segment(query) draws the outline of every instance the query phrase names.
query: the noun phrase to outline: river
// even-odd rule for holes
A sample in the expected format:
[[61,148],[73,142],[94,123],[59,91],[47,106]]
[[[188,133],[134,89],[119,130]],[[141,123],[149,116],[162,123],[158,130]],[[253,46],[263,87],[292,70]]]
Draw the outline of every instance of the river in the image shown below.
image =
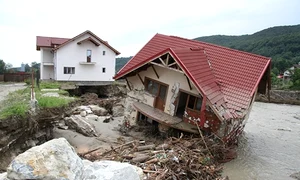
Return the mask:
[[292,174],[300,171],[300,106],[267,103],[255,102],[253,106],[247,123],[245,127],[244,133],[240,138],[238,150],[238,157],[234,160],[225,164],[224,167],[224,175],[228,175],[230,180],[295,180],[289,176]]

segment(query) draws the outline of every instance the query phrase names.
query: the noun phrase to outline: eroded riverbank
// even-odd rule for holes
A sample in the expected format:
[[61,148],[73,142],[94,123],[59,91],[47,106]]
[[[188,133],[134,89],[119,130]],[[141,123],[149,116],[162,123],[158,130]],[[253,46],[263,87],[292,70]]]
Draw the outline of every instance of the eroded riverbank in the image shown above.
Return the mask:
[[244,133],[240,140],[238,150],[238,155],[237,159],[225,164],[224,171],[224,175],[228,175],[231,180],[241,180],[239,179],[248,180],[271,180],[294,179],[288,176],[294,173],[300,171],[300,106],[293,105],[277,104],[255,102],[248,121],[245,127]]

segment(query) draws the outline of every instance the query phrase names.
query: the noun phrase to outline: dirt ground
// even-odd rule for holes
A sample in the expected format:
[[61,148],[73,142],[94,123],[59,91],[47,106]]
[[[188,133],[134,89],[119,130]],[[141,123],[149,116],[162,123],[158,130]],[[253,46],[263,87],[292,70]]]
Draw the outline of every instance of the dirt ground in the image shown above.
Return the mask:
[[6,84],[0,84],[0,101],[4,100],[7,95],[11,92],[21,89],[25,89],[26,88],[25,83],[14,83],[8,84],[4,83]]
[[111,122],[106,123],[99,121],[91,120],[87,120],[88,122],[89,123],[95,126],[95,128],[99,135],[98,137],[87,137],[83,135],[72,130],[66,130],[55,128],[53,134],[55,139],[56,138],[62,137],[66,138],[79,154],[84,153],[88,151],[96,148],[101,147],[102,148],[98,151],[105,151],[106,149],[110,149],[110,146],[113,146],[119,144],[120,139],[124,139],[124,140],[128,141],[132,138],[122,135],[121,133],[118,129],[120,124],[122,123],[123,117],[114,117],[114,120],[110,121]]

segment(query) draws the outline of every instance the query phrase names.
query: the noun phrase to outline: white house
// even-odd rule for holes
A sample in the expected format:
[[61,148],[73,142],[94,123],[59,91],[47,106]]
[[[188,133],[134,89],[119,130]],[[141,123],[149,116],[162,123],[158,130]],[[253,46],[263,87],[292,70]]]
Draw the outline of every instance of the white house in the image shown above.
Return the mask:
[[37,40],[36,49],[41,52],[41,56],[40,79],[45,80],[69,81],[82,82],[102,82],[113,81],[113,77],[115,74],[115,57],[120,54],[118,51],[108,44],[108,42],[101,39],[90,31],[88,30],[70,39],[64,38],[47,37],[37,36]]

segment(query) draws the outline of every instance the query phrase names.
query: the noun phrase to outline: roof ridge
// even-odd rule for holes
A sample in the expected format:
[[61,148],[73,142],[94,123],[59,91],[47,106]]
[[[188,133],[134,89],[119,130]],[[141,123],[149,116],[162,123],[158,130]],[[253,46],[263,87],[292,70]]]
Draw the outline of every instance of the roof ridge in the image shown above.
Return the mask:
[[[252,53],[239,50],[223,46],[210,43],[202,41],[201,41],[190,39],[179,37],[180,36],[169,35],[169,37],[171,37],[179,39],[191,41],[197,43],[207,44],[207,45],[216,47],[232,51],[234,51],[244,54],[246,54],[251,56],[260,57],[268,60],[272,58],[271,57],[267,57],[260,55]],[[159,34],[162,35],[164,34]],[[167,36],[166,34],[165,36]]]
[[49,38],[53,38],[66,39],[72,39],[70,38],[57,37],[43,36],[36,36],[36,37]]

